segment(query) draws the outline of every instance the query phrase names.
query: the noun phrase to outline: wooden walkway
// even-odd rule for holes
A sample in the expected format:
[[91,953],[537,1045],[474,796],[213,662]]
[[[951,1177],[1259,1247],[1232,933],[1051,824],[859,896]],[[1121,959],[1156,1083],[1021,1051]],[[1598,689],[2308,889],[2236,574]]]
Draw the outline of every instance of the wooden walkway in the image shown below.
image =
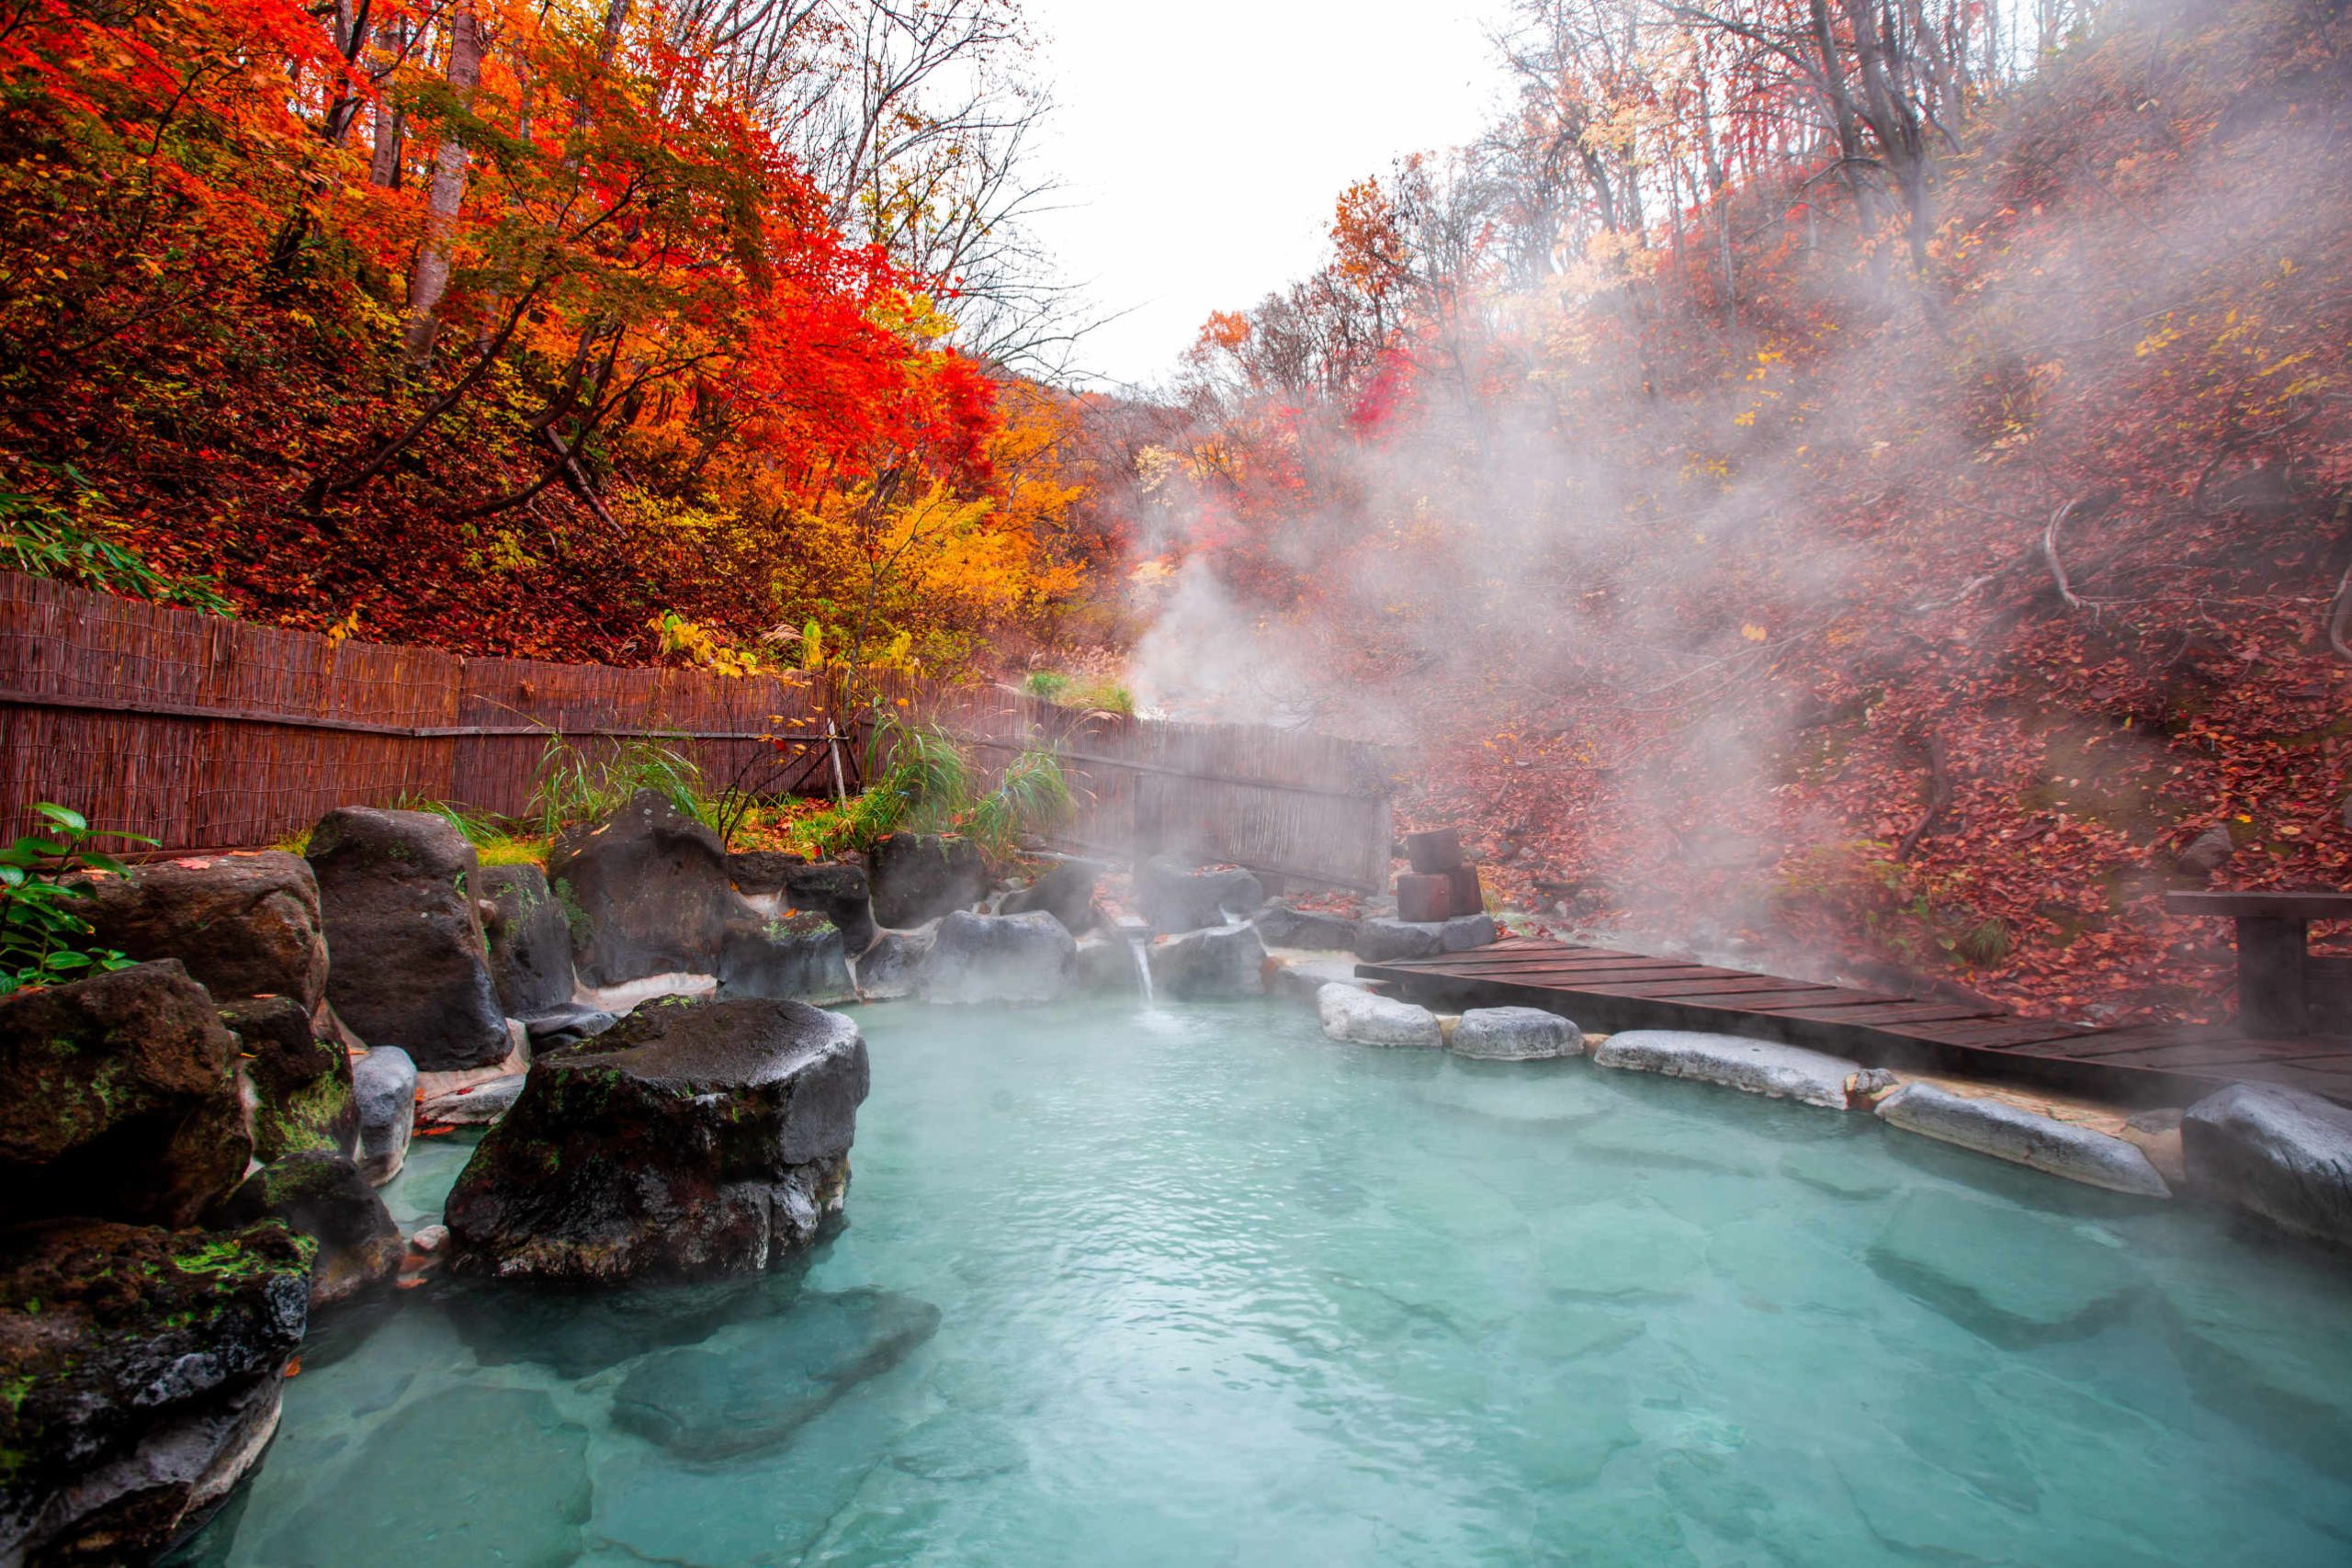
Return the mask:
[[1865,1063],[2017,1082],[2129,1104],[2181,1106],[2232,1081],[2251,1080],[2304,1089],[2352,1105],[2352,1038],[2337,1034],[2262,1039],[2225,1029],[2166,1026],[2101,1030],[2019,1018],[1989,1007],[1930,1001],[1532,938],[1510,938],[1484,948],[1422,960],[1358,964],[1355,972],[1416,1001],[1447,1007],[1523,1005],[1560,1013],[1593,1032],[1663,1027],[1736,1033],[1826,1051]]

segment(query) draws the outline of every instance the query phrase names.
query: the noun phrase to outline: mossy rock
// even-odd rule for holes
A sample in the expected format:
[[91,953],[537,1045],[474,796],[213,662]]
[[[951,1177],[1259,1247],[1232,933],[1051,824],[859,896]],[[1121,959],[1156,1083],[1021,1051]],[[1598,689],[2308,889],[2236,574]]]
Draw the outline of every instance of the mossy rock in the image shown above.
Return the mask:
[[269,997],[231,1003],[221,1009],[222,1021],[237,1036],[244,1055],[246,1076],[255,1093],[253,1127],[254,1157],[266,1163],[305,1150],[324,1150],[348,1155],[355,1149],[359,1123],[349,1055],[325,1012],[308,1013],[290,997]]

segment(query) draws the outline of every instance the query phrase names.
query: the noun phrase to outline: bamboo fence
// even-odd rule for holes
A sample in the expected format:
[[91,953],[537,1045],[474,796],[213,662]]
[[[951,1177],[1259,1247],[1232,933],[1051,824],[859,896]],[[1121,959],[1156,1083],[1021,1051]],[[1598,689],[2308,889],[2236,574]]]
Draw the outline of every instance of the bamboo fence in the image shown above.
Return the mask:
[[1064,847],[1123,858],[1152,853],[1242,864],[1289,880],[1374,891],[1385,884],[1391,839],[1385,753],[1355,741],[1255,727],[1182,724],[1077,713],[1010,691],[881,678],[860,682],[869,707],[853,723],[835,683],[812,677],[726,677],[707,672],[460,657],[421,647],[378,645],[232,621],[0,571],[0,842],[31,827],[33,803],[50,799],[83,811],[97,828],[152,837],[167,852],[245,847],[285,839],[337,805],[442,801],[505,818],[526,814],[547,748],[557,739],[594,754],[649,736],[689,757],[710,786],[766,794],[831,795],[836,761],[853,789],[874,711],[940,725],[970,749],[982,773],[996,775],[1023,750],[1054,751],[1079,798],[1076,817],[1054,836]]

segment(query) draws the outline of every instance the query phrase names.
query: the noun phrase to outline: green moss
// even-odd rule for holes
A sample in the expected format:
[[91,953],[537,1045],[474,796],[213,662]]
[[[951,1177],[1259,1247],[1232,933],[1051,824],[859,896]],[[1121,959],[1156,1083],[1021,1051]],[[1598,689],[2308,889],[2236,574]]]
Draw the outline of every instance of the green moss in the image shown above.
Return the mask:
[[551,881],[551,892],[564,910],[567,926],[575,943],[585,943],[593,935],[593,923],[572,892],[566,879],[557,878]]

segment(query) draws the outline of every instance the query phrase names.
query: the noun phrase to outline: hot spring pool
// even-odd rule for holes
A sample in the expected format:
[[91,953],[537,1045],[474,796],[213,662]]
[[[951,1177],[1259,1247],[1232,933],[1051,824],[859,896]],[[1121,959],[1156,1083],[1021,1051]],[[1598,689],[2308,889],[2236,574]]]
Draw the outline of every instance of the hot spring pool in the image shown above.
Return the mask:
[[[862,1010],[875,1085],[860,1121],[848,1227],[799,1278],[582,1300],[439,1286],[313,1337],[266,1466],[187,1561],[282,1568],[375,1565],[1160,1564],[1684,1563],[2331,1564],[2352,1562],[2352,1269],[2231,1235],[2201,1213],[2119,1200],[1834,1113],[1569,1062],[1492,1065],[1328,1043],[1306,1010],[1266,1003],[1149,1012],[1106,1005],[991,1013],[899,1005]],[[387,1195],[405,1224],[435,1209],[466,1149],[431,1140]]]

